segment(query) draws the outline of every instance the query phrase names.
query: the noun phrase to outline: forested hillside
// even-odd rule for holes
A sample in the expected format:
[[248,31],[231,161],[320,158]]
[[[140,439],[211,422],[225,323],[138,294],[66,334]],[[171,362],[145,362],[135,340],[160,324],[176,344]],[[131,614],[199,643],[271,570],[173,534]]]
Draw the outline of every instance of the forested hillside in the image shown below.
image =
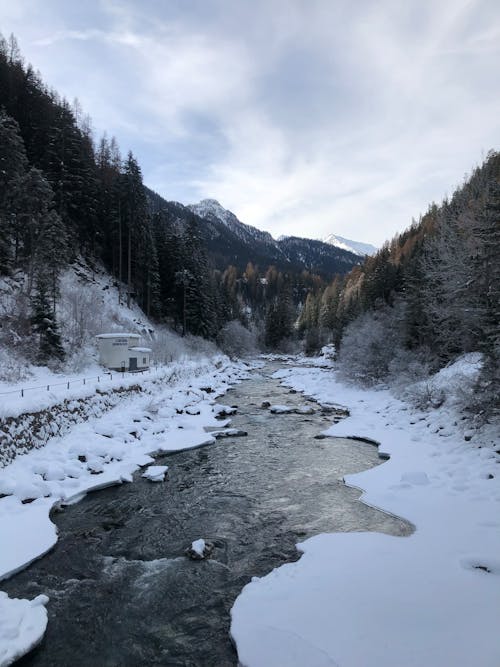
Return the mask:
[[[275,242],[264,243],[265,233],[257,231],[253,244],[217,219],[202,218],[185,206],[164,200],[144,186],[140,166],[131,151],[123,158],[116,140],[105,135],[97,140],[93,135],[89,117],[84,115],[77,101],[72,104],[47,87],[31,65],[25,65],[14,37],[0,39],[0,276],[17,276],[19,292],[2,333],[4,344],[16,343],[17,348],[42,362],[64,356],[64,342],[60,337],[57,319],[60,273],[78,259],[105,267],[114,278],[122,301],[128,305],[135,300],[148,316],[179,330],[214,339],[225,323],[236,319],[263,332],[265,326],[274,332],[266,341],[272,345],[291,335],[297,313],[308,292],[338,272],[348,271],[358,260],[353,254],[333,248],[319,262],[286,255]],[[278,307],[287,314],[277,322],[274,314]],[[32,351],[33,332],[39,342],[36,353]],[[23,351],[23,340],[31,342]]]
[[[483,164],[440,206],[433,204],[422,218],[382,247],[380,251],[343,278],[338,277],[324,289],[309,295],[301,319],[301,326],[310,338],[332,336],[340,348],[340,360],[346,373],[368,384],[383,381],[410,381],[442,367],[466,352],[480,352],[485,356],[482,375],[475,389],[478,413],[488,414],[499,411],[500,382],[500,153],[491,152]],[[440,401],[439,397],[428,396],[429,401]]]

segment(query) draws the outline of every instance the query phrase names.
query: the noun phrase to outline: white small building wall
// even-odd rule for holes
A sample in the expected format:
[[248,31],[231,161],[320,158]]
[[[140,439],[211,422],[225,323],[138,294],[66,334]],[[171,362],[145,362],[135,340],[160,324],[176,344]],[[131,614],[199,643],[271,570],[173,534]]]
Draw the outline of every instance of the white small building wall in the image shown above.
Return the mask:
[[130,357],[135,357],[137,360],[137,369],[142,370],[146,368],[149,368],[150,364],[151,349],[144,347],[129,347],[129,353]]
[[[111,370],[142,370],[149,367],[150,363],[151,349],[137,346],[141,337],[137,334],[124,333],[122,334],[100,334],[96,336],[98,346],[100,363],[104,366]],[[131,358],[137,359],[137,364],[135,368],[131,366],[130,362]]]

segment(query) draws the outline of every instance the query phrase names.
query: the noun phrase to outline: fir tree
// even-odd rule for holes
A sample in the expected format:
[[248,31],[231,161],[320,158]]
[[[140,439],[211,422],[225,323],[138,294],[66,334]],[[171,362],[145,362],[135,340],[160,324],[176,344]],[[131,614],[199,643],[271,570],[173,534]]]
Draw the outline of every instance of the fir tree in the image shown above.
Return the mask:
[[55,313],[51,306],[48,286],[44,278],[40,276],[37,281],[35,288],[35,292],[32,301],[32,316],[31,321],[34,333],[38,336],[38,347],[36,355],[36,361],[41,364],[44,364],[52,358],[63,360],[65,355],[63,349],[56,319]]
[[18,190],[17,186],[25,172],[27,164],[26,152],[17,122],[5,113],[0,111],[0,275],[9,273],[12,263],[15,259],[19,230],[16,218],[14,195]]

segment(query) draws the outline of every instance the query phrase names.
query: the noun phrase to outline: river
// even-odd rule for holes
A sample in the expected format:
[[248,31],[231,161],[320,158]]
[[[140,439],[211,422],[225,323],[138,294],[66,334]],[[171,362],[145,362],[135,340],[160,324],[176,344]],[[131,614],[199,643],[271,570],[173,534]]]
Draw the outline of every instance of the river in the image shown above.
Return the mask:
[[[52,515],[59,531],[59,541],[53,551],[2,585],[10,596],[31,597],[43,592],[49,596],[49,624],[42,644],[16,664],[43,667],[137,667],[145,665],[222,667],[237,665],[237,655],[229,637],[230,610],[241,589],[254,576],[263,576],[278,565],[298,559],[295,543],[320,532],[371,530],[405,536],[413,529],[406,522],[360,503],[359,492],[342,484],[342,476],[380,464],[374,445],[340,438],[314,439],[332,423],[332,414],[324,414],[317,405],[279,385],[270,375],[281,366],[274,361],[228,392],[222,401],[239,406],[231,426],[248,432],[248,436],[220,439],[215,445],[159,457],[156,463],[169,465],[168,477],[164,483],[153,483],[136,474],[134,482],[92,493],[80,502]],[[307,404],[316,409],[314,415],[273,414],[261,407],[262,401],[297,406]],[[200,537],[214,544],[210,558],[195,562],[185,556],[186,547]]]

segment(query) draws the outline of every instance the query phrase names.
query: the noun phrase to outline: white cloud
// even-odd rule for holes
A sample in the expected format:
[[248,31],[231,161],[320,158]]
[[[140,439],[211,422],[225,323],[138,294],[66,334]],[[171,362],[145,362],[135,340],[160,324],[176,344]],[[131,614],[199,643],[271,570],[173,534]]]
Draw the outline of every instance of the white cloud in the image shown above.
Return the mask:
[[423,0],[370,2],[279,0],[234,3],[229,0],[207,0],[191,3],[86,2],[86,11],[78,13],[71,3],[54,2],[53,8],[19,0],[15,10],[0,16],[20,38],[22,48],[51,84],[70,98],[78,96],[99,129],[117,134],[123,147],[138,153],[147,182],[170,198],[192,201],[194,197],[216,197],[246,222],[273,232],[321,237],[332,231],[353,238],[380,243],[453,189],[488,149],[497,147],[500,127],[499,100],[500,5],[494,0]]

